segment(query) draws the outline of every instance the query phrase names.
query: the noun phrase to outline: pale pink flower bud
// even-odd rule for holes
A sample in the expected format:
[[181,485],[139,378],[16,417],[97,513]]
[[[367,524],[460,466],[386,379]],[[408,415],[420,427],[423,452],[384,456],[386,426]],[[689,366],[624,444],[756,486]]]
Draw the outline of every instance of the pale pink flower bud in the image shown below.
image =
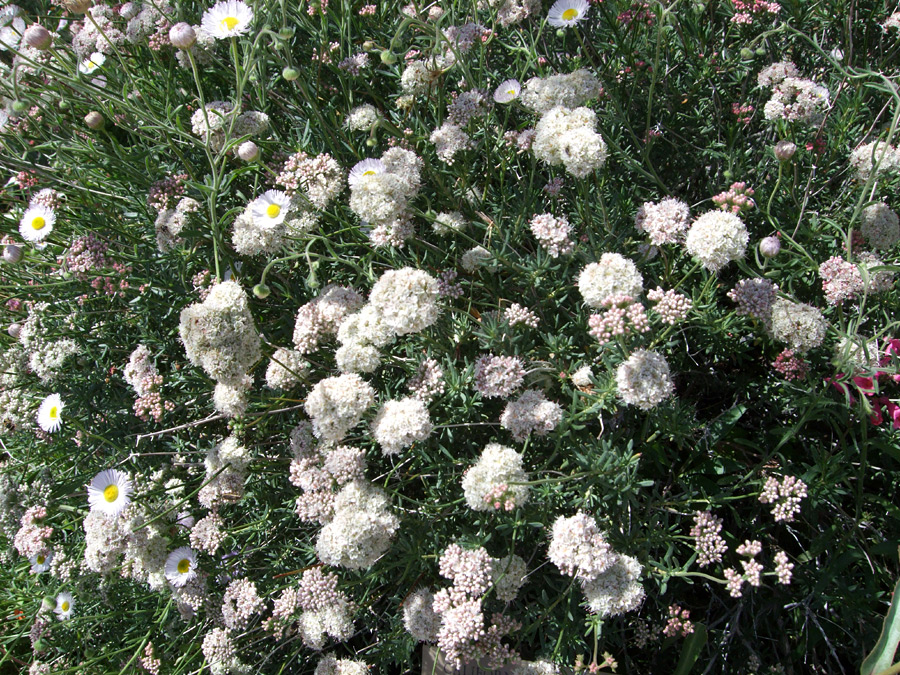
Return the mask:
[[786,162],[792,158],[797,148],[795,144],[786,140],[782,140],[777,143],[774,149],[774,154],[779,161]]
[[98,130],[103,128],[105,121],[102,115],[96,111],[91,111],[85,116],[84,121],[89,128],[93,130]]
[[21,260],[22,254],[21,248],[16,245],[6,245],[4,248],[3,257],[6,262],[13,264],[17,263]]
[[15,339],[18,339],[21,329],[21,325],[17,323],[13,323],[8,327],[7,331],[10,336]]
[[761,255],[766,258],[774,258],[780,252],[781,246],[780,240],[777,237],[772,236],[766,237],[759,242],[759,250]]
[[171,27],[169,34],[169,38],[172,45],[177,48],[183,50],[188,50],[193,46],[197,38],[196,33],[192,26],[185,22],[180,22]]
[[238,157],[245,162],[252,162],[259,158],[259,148],[253,141],[247,141],[240,145],[237,151]]
[[23,40],[28,46],[41,51],[47,50],[52,44],[53,39],[51,33],[45,28],[38,24],[33,24],[26,29],[23,36]]

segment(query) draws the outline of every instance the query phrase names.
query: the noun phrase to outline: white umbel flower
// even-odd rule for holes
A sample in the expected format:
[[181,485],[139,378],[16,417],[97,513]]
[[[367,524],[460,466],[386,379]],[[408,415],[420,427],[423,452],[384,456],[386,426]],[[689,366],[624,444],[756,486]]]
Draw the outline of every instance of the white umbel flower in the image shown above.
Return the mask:
[[201,29],[216,39],[223,39],[238,36],[247,32],[254,16],[253,12],[249,6],[239,0],[223,0],[205,12],[201,21]]
[[254,225],[261,227],[274,227],[282,223],[290,210],[291,201],[285,193],[277,190],[269,190],[249,204]]
[[603,253],[599,262],[588,264],[579,276],[578,283],[579,290],[586,304],[594,308],[602,308],[605,300],[612,295],[620,293],[636,298],[643,292],[643,279],[634,262],[617,253]]
[[37,421],[42,430],[49,433],[57,431],[61,426],[61,412],[64,407],[59,394],[51,394],[42,402],[38,410],[37,417]]
[[364,178],[381,174],[385,172],[386,168],[383,162],[378,159],[369,158],[361,161],[354,166],[350,171],[348,177],[348,183],[351,189],[357,187]]
[[727,264],[744,256],[749,239],[749,234],[745,225],[739,217],[731,213],[720,211],[710,211],[697,218],[692,225],[685,240],[685,246],[688,252],[699,260],[706,269],[713,272],[718,272]]
[[168,555],[165,564],[165,576],[173,586],[182,587],[196,577],[197,559],[195,551],[188,547],[180,547]]
[[625,361],[619,365],[616,375],[616,381],[619,394],[625,403],[636,406],[643,410],[649,410],[671,396],[674,391],[674,386],[670,374],[669,366],[664,357],[655,351],[637,350]]
[[84,60],[79,66],[79,72],[89,75],[92,74],[104,64],[106,57],[102,52],[93,52],[90,57]]
[[95,476],[88,488],[88,500],[92,511],[97,511],[107,515],[116,516],[126,508],[130,502],[130,496],[133,490],[132,482],[128,474],[114,469],[110,469],[101,472]]
[[566,27],[574,25],[581,21],[586,15],[589,5],[588,0],[557,0],[551,7],[548,13],[547,21],[551,26],[558,27]]
[[518,98],[521,92],[521,85],[516,79],[508,79],[499,85],[494,92],[493,97],[495,102],[503,104],[508,103]]
[[63,592],[58,595],[56,599],[56,607],[54,610],[60,620],[66,620],[72,617],[74,605],[74,599],[71,593],[67,592]]
[[52,232],[56,219],[54,210],[42,204],[36,204],[26,210],[20,222],[19,231],[22,237],[26,240],[32,242],[38,242],[43,240]]

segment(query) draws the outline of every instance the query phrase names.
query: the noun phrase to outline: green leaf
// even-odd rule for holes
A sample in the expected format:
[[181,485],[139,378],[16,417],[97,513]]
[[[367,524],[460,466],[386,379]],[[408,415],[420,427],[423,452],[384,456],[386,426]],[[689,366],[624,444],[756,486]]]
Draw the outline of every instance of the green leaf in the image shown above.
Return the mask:
[[900,642],[900,581],[899,579],[893,591],[891,604],[883,623],[881,634],[878,641],[873,649],[862,663],[860,670],[861,675],[873,675],[891,667],[897,647]]
[[701,652],[707,641],[707,630],[704,624],[698,623],[694,623],[694,631],[685,639],[680,656],[679,661],[673,675],[688,675],[691,671]]

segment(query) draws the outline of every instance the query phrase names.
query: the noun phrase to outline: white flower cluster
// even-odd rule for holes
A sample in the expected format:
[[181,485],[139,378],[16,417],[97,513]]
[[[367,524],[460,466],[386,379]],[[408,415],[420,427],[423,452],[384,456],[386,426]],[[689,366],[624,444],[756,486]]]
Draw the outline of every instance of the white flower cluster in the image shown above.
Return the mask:
[[371,425],[372,435],[376,442],[380,445],[385,456],[397,454],[405,448],[409,447],[416,441],[423,441],[431,435],[433,428],[428,411],[423,401],[414,397],[408,397],[398,400],[389,400],[382,406]]
[[204,302],[191,305],[181,311],[179,331],[188,358],[193,364],[201,367],[212,378],[222,383],[236,385],[242,382],[246,374],[261,356],[260,341],[249,307],[248,297],[239,284],[233,281],[226,281],[213,286]]
[[547,252],[550,257],[554,258],[571,253],[575,247],[571,237],[573,230],[565,216],[555,217],[550,214],[538,214],[531,219],[529,226],[533,234],[540,244]]
[[674,391],[674,384],[671,378],[668,364],[665,358],[657,352],[638,349],[629,358],[618,366],[616,373],[616,381],[618,393],[626,404],[634,405],[645,411],[649,410],[671,396]]
[[265,375],[267,385],[270,389],[285,391],[290,389],[297,385],[306,374],[309,368],[309,364],[300,352],[279,347],[272,356]]
[[525,561],[519,556],[514,553],[499,559],[492,559],[491,574],[497,599],[503,602],[512,602],[517,597],[519,589],[524,585],[528,572]]
[[32,304],[28,309],[28,318],[21,324],[18,339],[24,353],[22,358],[27,360],[27,368],[45,384],[52,382],[57,378],[69,357],[78,353],[79,349],[75,341],[67,338],[51,341],[47,336],[53,332],[49,313],[50,307],[49,303],[41,302]]
[[181,197],[174,209],[165,209],[159,212],[155,221],[157,245],[161,252],[165,252],[184,242],[180,235],[188,221],[188,214],[198,212],[201,206],[198,201],[189,197]]
[[601,136],[595,131],[597,122],[596,113],[589,108],[581,107],[573,109],[556,107],[545,113],[535,127],[535,136],[532,147],[536,158],[545,162],[552,166],[563,165],[569,173],[578,178],[582,178],[604,165],[607,157],[607,147]]
[[222,603],[222,615],[225,626],[231,630],[242,631],[246,629],[251,618],[265,607],[265,603],[258,593],[255,583],[245,578],[232,580],[226,589]]
[[124,46],[125,37],[121,30],[114,25],[114,10],[108,5],[98,4],[91,7],[88,11],[89,18],[80,24],[81,30],[73,32],[72,46],[78,56],[85,57],[96,51],[105,54],[113,54],[118,47]]
[[478,0],[478,9],[482,9],[489,8],[497,11],[497,19],[501,26],[506,27],[522,22],[530,16],[540,12],[541,8],[541,3],[537,0]]
[[456,211],[451,212],[443,212],[438,214],[432,224],[432,228],[436,234],[445,235],[462,231],[466,227],[467,222],[464,216]]
[[590,611],[603,617],[613,616],[636,609],[644,597],[644,589],[639,582],[642,567],[634,558],[615,552],[606,540],[604,534],[598,529],[594,518],[580,512],[570,518],[560,517],[553,524],[548,556],[563,574],[575,577],[581,583]]
[[640,232],[646,232],[652,244],[658,246],[662,244],[678,242],[683,236],[688,227],[690,214],[688,205],[679,199],[667,198],[657,202],[645,202],[638,210],[635,217],[635,227]]
[[354,131],[363,131],[368,132],[378,121],[379,117],[377,109],[373,106],[369,104],[363,104],[350,110],[344,123],[347,128]]
[[224,503],[233,502],[242,498],[244,493],[244,483],[247,477],[249,465],[252,458],[248,450],[239,444],[235,437],[228,437],[209,451],[204,461],[207,484],[202,487],[197,497],[201,505],[208,509],[212,509]]
[[860,231],[870,246],[876,249],[888,249],[895,245],[900,239],[900,221],[897,214],[884,202],[868,205],[862,212]]
[[324,526],[316,539],[316,549],[319,559],[326,564],[356,570],[369,567],[389,549],[393,535],[399,527],[399,520],[389,509],[388,497],[379,487],[356,479],[344,486],[335,498],[333,519]]
[[785,298],[777,298],[772,305],[768,327],[772,335],[776,340],[787,343],[791,349],[801,352],[806,352],[813,348],[818,347],[824,340],[828,324],[821,312],[816,308],[807,304],[795,302]]
[[250,668],[241,663],[237,657],[237,650],[228,630],[223,628],[215,628],[206,634],[203,640],[201,650],[213,675],[237,675],[250,672]]
[[339,328],[347,317],[361,308],[364,303],[362,296],[353,289],[329,283],[316,298],[302,306],[298,311],[293,334],[293,342],[301,354],[307,354],[316,350],[321,340],[328,336],[338,334]]
[[413,235],[408,205],[418,192],[421,182],[422,160],[412,152],[395,146],[383,154],[381,159],[368,169],[351,184],[350,208],[372,228],[369,234],[371,240],[377,245],[403,246],[403,241]]
[[[282,186],[291,200],[292,208],[300,213],[311,213],[310,209],[324,210],[343,191],[345,184],[344,171],[338,162],[327,153],[311,156],[300,150],[287,159],[275,181],[277,185]],[[307,224],[292,222],[288,220],[288,228],[292,231],[307,231],[311,227]],[[305,219],[301,214],[300,219]]]
[[799,77],[796,67],[791,62],[780,62],[767,67],[758,75],[758,81],[761,86],[773,88],[772,96],[764,107],[764,115],[767,120],[783,119],[790,121],[798,121],[811,125],[819,124],[830,104],[830,96],[827,89],[811,80]]
[[602,86],[596,76],[584,69],[580,69],[568,74],[555,75],[544,78],[531,78],[525,83],[521,96],[522,104],[536,113],[542,115],[557,107],[570,108],[576,108],[593,99],[597,98],[602,91]]
[[315,435],[323,440],[335,443],[341,441],[352,428],[358,424],[366,410],[374,403],[374,389],[358,375],[354,373],[346,373],[342,375],[326,378],[318,382],[308,394],[305,405],[305,410],[312,420]]
[[527,485],[527,475],[523,466],[523,456],[512,449],[495,443],[489,443],[484,449],[477,463],[468,468],[464,474],[462,484],[467,505],[475,511],[511,510],[527,503],[530,491]]
[[878,140],[865,144],[861,145],[852,151],[850,158],[850,164],[856,170],[858,179],[862,181],[867,181],[873,173],[878,174],[900,171],[900,149]]
[[428,139],[435,145],[436,153],[439,159],[448,165],[454,164],[456,154],[473,147],[473,142],[469,135],[459,126],[449,121],[445,121],[442,126],[434,130]]
[[401,606],[404,627],[416,641],[432,643],[436,641],[440,624],[440,616],[433,611],[433,604],[434,596],[429,588],[421,588],[405,599]]
[[238,114],[232,103],[224,101],[213,101],[193,113],[191,117],[192,132],[210,146],[211,150],[218,153],[224,148],[227,142],[248,135],[255,136],[267,133],[269,126],[269,117],[264,113],[256,111],[249,111]]
[[685,240],[685,246],[688,253],[700,260],[704,267],[713,272],[718,272],[729,262],[742,258],[746,252],[749,236],[746,226],[740,218],[732,213],[717,210],[705,213],[696,219],[689,230]]
[[643,279],[634,262],[617,253],[604,253],[598,262],[587,265],[579,276],[578,283],[579,290],[586,304],[591,307],[599,309],[604,307],[604,302],[611,296],[615,294],[622,294],[636,298],[643,292]]
[[369,666],[364,662],[356,660],[346,659],[337,659],[330,655],[322,658],[317,665],[313,675],[370,675]]
[[533,432],[539,436],[544,436],[558,425],[562,418],[562,408],[558,403],[547,400],[542,391],[535,389],[525,390],[516,400],[508,402],[500,418],[500,425],[511,432],[515,440],[521,442],[525,441],[529,434]]

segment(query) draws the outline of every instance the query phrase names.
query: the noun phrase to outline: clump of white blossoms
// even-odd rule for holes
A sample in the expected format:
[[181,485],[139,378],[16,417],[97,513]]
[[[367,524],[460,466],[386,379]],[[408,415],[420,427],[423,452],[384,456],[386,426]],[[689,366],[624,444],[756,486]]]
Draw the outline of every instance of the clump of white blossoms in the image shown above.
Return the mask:
[[866,181],[872,176],[873,172],[877,175],[900,170],[900,149],[877,139],[872,142],[861,145],[852,151],[850,158],[850,164],[856,170],[859,181]]
[[475,388],[484,398],[506,398],[514,392],[522,385],[526,373],[524,361],[520,357],[514,356],[496,356],[492,354],[484,354],[477,359],[474,368]]
[[524,585],[528,572],[525,561],[519,556],[514,553],[499,559],[493,559],[491,571],[495,594],[501,602],[512,602],[517,597],[519,589]]
[[189,214],[199,211],[201,203],[190,197],[182,197],[174,208],[167,208],[159,211],[155,222],[157,245],[161,252],[165,252],[182,243],[181,233],[188,222]]
[[385,323],[380,312],[368,303],[363,309],[347,317],[338,330],[338,340],[341,345],[335,353],[336,364],[342,372],[374,372],[381,365],[381,356],[378,350],[389,343],[395,338],[395,334]]
[[316,350],[323,338],[337,334],[340,326],[348,316],[360,309],[364,303],[363,297],[353,289],[329,283],[316,298],[302,306],[298,311],[293,334],[293,342],[301,354],[307,354]]
[[425,271],[407,267],[399,270],[391,270],[384,273],[372,288],[369,297],[369,303],[380,315],[384,324],[396,335],[400,336],[422,331],[436,322],[440,313],[438,281]]
[[652,244],[657,246],[668,243],[675,243],[681,240],[688,227],[690,215],[688,205],[679,199],[667,198],[657,202],[645,202],[638,210],[635,217],[635,226],[638,231],[646,233]]
[[299,384],[301,378],[305,376],[309,369],[309,364],[300,352],[279,347],[271,357],[265,376],[267,385],[270,389],[285,391],[290,389]]
[[617,554],[616,562],[604,573],[581,584],[590,611],[602,617],[616,616],[637,609],[646,594],[640,582],[642,566],[635,558],[622,554]]
[[533,234],[540,244],[547,252],[550,257],[554,258],[571,253],[574,248],[574,242],[570,239],[573,229],[564,215],[557,218],[550,214],[538,214],[531,219],[529,226]]
[[777,340],[788,344],[791,349],[801,352],[806,352],[822,344],[826,334],[828,324],[821,312],[816,308],[808,304],[794,302],[785,298],[777,298],[772,305],[770,320],[768,325],[771,335]]
[[596,76],[584,69],[579,69],[570,74],[555,75],[544,78],[533,77],[527,81],[521,94],[522,104],[538,114],[544,114],[557,107],[570,108],[576,108],[593,99],[597,98],[602,91],[602,86]]
[[616,381],[618,392],[625,403],[636,406],[643,410],[649,410],[671,396],[675,390],[666,359],[657,352],[638,349],[629,358],[618,366],[616,373]]
[[[302,211],[302,207],[324,210],[343,191],[345,184],[344,170],[333,157],[327,153],[311,156],[300,150],[287,159],[275,181],[276,184],[282,186],[292,201],[294,208]],[[298,226],[288,221],[288,229],[308,230],[307,226]]]
[[454,164],[456,154],[473,146],[472,140],[466,132],[459,126],[448,121],[446,121],[438,128],[433,131],[429,139],[435,146],[435,150],[439,159],[448,165]]
[[239,284],[233,281],[225,281],[214,286],[203,302],[190,305],[181,312],[179,332],[188,358],[193,364],[199,366],[212,378],[220,382],[233,383],[240,381],[261,356],[260,341],[249,307],[248,297]]
[[479,10],[485,9],[489,7],[497,10],[497,20],[504,28],[521,22],[530,16],[541,11],[541,3],[537,0],[479,0],[477,5]]
[[206,104],[205,109],[201,108],[194,112],[191,118],[192,132],[211,147],[212,152],[220,152],[224,147],[229,139],[236,139],[246,135],[256,136],[266,133],[269,128],[269,118],[265,113],[254,111],[238,113],[233,104],[225,101],[214,101]]
[[347,659],[336,659],[333,655],[329,655],[322,658],[317,665],[313,675],[370,675],[370,670],[368,665],[363,661]]
[[237,657],[237,650],[228,630],[223,628],[213,628],[203,639],[201,650],[212,675],[228,675],[232,673],[242,673],[249,672],[249,667],[241,663]]
[[523,442],[532,432],[541,437],[556,428],[562,418],[562,408],[558,403],[548,400],[540,390],[531,389],[524,392],[515,400],[509,402],[503,412],[500,419],[501,427],[509,430],[516,441]]
[[685,240],[686,250],[700,261],[705,268],[713,272],[719,272],[727,263],[744,257],[749,239],[749,234],[743,221],[734,214],[718,210],[705,213],[696,219],[689,230]]
[[350,185],[351,191],[349,206],[370,228],[369,237],[375,245],[401,246],[413,233],[409,203],[417,194],[421,183],[422,160],[412,152],[395,146],[383,154],[381,160],[369,160],[358,177],[351,171]]
[[344,486],[335,498],[333,519],[321,529],[316,541],[316,549],[319,559],[327,565],[339,566],[354,570],[368,568],[389,549],[394,534],[399,526],[399,519],[389,510],[389,500],[383,490],[364,481],[356,480]]
[[869,205],[862,211],[860,231],[870,246],[876,249],[889,249],[900,240],[900,220],[895,212],[886,204],[882,202]]
[[523,465],[523,457],[513,449],[491,442],[484,449],[477,463],[467,469],[463,477],[462,484],[467,505],[475,511],[494,511],[502,509],[509,511],[523,505],[528,501],[529,493],[528,486],[524,484],[528,481]]
[[758,80],[761,86],[772,86],[773,90],[770,100],[765,104],[764,115],[767,120],[783,119],[789,121],[798,121],[811,125],[820,124],[830,104],[830,95],[826,88],[809,79],[800,77],[793,65],[781,63],[771,66],[760,73]]
[[370,131],[379,119],[378,111],[375,107],[369,104],[363,104],[350,110],[344,123],[347,128],[354,131]]
[[364,413],[374,402],[374,389],[358,375],[353,373],[346,373],[339,376],[326,378],[317,383],[306,397],[305,410],[312,420],[315,435],[325,441],[338,442],[355,426],[360,422]]
[[409,447],[416,441],[423,441],[429,437],[433,429],[428,411],[423,401],[413,397],[407,397],[400,400],[391,400],[386,402],[379,411],[371,426],[373,438],[380,445],[385,456],[397,454],[405,448]]
[[230,436],[210,450],[204,461],[206,472],[206,484],[202,487],[197,496],[199,503],[206,508],[211,509],[225,503],[233,502],[242,498],[244,493],[244,483],[248,475],[249,465],[252,458],[248,450],[239,444],[238,440]]
[[607,157],[607,147],[601,136],[595,131],[597,122],[596,113],[588,108],[582,107],[572,109],[556,107],[544,114],[535,127],[535,136],[532,147],[536,158],[545,162],[552,166],[563,165],[569,173],[578,178],[582,178],[604,165]]
[[413,638],[421,642],[431,643],[436,642],[440,625],[440,616],[434,612],[433,605],[434,596],[429,588],[421,588],[405,599],[401,606],[404,626]]
[[594,308],[603,308],[606,300],[614,294],[622,294],[636,298],[643,292],[643,279],[634,262],[617,253],[604,253],[599,262],[588,264],[579,276],[578,283],[579,290],[586,304]]

